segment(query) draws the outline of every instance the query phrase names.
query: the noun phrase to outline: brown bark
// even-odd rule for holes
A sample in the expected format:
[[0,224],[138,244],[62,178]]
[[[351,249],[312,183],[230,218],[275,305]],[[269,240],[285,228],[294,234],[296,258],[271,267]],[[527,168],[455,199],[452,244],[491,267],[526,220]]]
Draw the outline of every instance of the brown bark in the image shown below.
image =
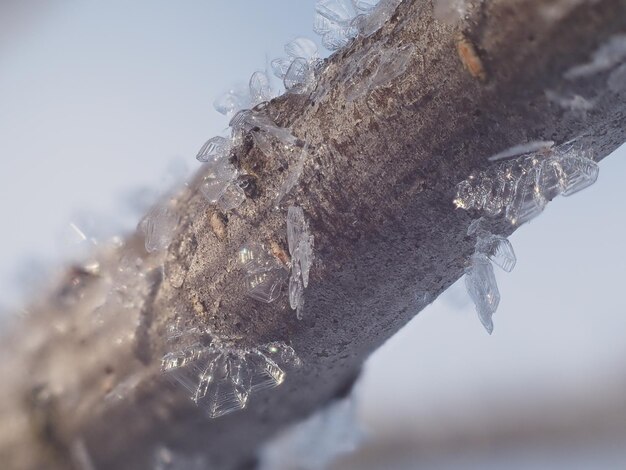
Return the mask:
[[[370,38],[359,39],[323,64],[316,89],[309,95],[288,94],[271,102],[265,112],[309,146],[302,177],[278,210],[274,196],[300,151],[265,155],[250,137],[234,152],[235,165],[254,176],[258,194],[230,213],[217,215],[198,190],[201,174],[177,197],[175,206],[182,220],[165,257],[144,253],[141,235],[132,235],[124,246],[99,253],[100,269],[97,274],[74,270],[30,309],[30,315],[15,327],[4,348],[6,370],[1,401],[0,455],[9,468],[66,468],[77,463],[76,448],[85,445],[97,469],[148,469],[154,448],[161,443],[182,452],[206,454],[218,468],[240,468],[253,461],[257,447],[280,428],[316,410],[350,386],[366,357],[462,275],[475,241],[465,234],[474,215],[454,208],[455,184],[488,165],[487,157],[519,143],[547,139],[560,143],[576,137],[601,160],[626,139],[626,97],[609,91],[606,72],[571,81],[562,76],[571,67],[588,61],[592,52],[614,34],[626,32],[626,1],[487,0],[470,4],[468,20],[453,27],[433,20],[431,1],[404,0],[391,20]],[[170,347],[166,340],[166,327],[182,314],[191,315],[217,338],[231,338],[243,347],[252,347],[272,341],[286,341],[296,350],[304,365],[290,371],[282,387],[254,394],[246,410],[213,420],[206,418],[181,387],[170,385],[160,372],[160,360]],[[302,206],[315,238],[315,260],[305,298],[304,319],[298,322],[285,297],[272,304],[260,304],[245,295],[242,271],[233,267],[238,247],[251,240],[286,247],[286,205]],[[365,52],[409,48],[412,56],[405,73],[351,101],[345,98],[369,73],[360,60]],[[131,302],[95,322],[93,312],[122,260],[139,256],[145,261],[126,284]],[[563,108],[546,98],[546,90],[565,91],[595,98],[595,107],[583,115]],[[116,384],[134,382],[120,400],[103,399]],[[493,231],[509,235],[513,229],[502,219],[493,222]]]

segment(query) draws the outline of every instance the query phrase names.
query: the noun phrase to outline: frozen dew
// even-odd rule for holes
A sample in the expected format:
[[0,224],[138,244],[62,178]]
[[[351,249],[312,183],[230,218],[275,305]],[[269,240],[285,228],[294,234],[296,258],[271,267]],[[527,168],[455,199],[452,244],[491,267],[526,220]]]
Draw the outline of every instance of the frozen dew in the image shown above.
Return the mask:
[[365,438],[365,434],[358,420],[357,403],[354,391],[350,396],[333,402],[325,408],[315,413],[304,421],[290,427],[273,440],[262,449],[259,470],[323,470],[336,467],[332,464],[341,456],[349,454],[357,450]]
[[495,217],[503,213],[512,224],[519,225],[531,220],[542,212],[549,201],[559,195],[569,196],[593,184],[598,178],[599,166],[588,153],[575,144],[570,142],[554,147],[550,141],[539,141],[514,147],[491,158],[498,163],[458,184],[454,203],[457,208],[483,211],[486,216]]
[[242,369],[241,358],[227,354],[218,355],[210,361],[207,367],[200,375],[200,381],[193,398],[196,403],[204,408],[210,418],[216,418],[243,409],[247,404],[250,391],[243,388],[241,373]]
[[551,149],[554,145],[554,141],[545,141],[539,140],[513,146],[498,153],[488,158],[489,161],[495,161],[507,159],[524,155],[532,154],[538,152]]
[[288,195],[298,182],[304,170],[304,164],[308,151],[308,145],[305,145],[299,157],[294,164],[290,165],[288,173],[279,190],[276,202],[277,206],[280,204],[284,197]]
[[315,81],[314,71],[311,64],[308,60],[299,57],[292,61],[284,77],[284,86],[289,91],[294,91],[302,93],[311,88]]
[[150,253],[166,250],[173,239],[175,231],[179,223],[180,217],[174,209],[168,202],[165,202],[153,207],[148,213],[140,222],[138,228],[145,234],[145,249]]
[[474,304],[480,320],[486,330],[490,335],[493,331],[493,322],[492,317],[496,310],[500,301],[500,296],[492,265],[484,255],[476,254],[471,257],[471,263],[469,267],[466,271],[466,286],[469,294]]
[[302,208],[292,206],[288,208],[287,225],[287,235],[289,251],[291,256],[291,272],[289,284],[289,298],[291,308],[297,312],[297,318],[302,319],[302,310],[304,303],[304,289],[308,286],[310,270],[313,262],[313,253],[314,237],[309,233],[309,229]]
[[378,4],[380,0],[352,0],[353,7],[360,12],[366,13],[370,13]]
[[490,235],[483,239],[477,241],[477,251],[486,254],[487,258],[506,272],[511,272],[515,266],[516,262],[516,258],[512,244],[507,238],[495,235]]
[[282,288],[287,278],[287,272],[284,268],[269,252],[264,245],[252,242],[244,245],[238,252],[238,261],[246,273],[245,282],[247,295],[256,300],[261,302],[270,303],[278,299],[282,294]]
[[178,351],[169,353],[163,358],[162,370],[174,379],[192,394],[193,401],[205,410],[211,418],[217,418],[245,408],[252,394],[261,390],[267,390],[281,385],[286,380],[286,369],[300,366],[301,362],[292,348],[281,342],[268,343],[255,348],[238,348],[230,345],[213,342],[207,346],[202,346],[198,343]]
[[231,117],[239,111],[250,107],[250,97],[245,95],[247,93],[232,90],[215,99],[214,108],[220,113],[228,117]]
[[318,14],[332,22],[339,24],[344,24],[349,23],[352,18],[356,15],[349,0],[318,0],[315,10]]
[[304,288],[301,278],[297,276],[292,273],[289,280],[289,300],[291,308],[296,311],[296,315],[298,319],[302,319],[302,310],[304,302],[304,296],[303,298]]
[[220,136],[216,136],[208,140],[201,148],[196,157],[197,160],[204,163],[216,161],[226,157],[230,151],[231,147],[231,141],[228,139]]
[[590,158],[585,156],[581,152],[577,155],[570,155],[565,158],[561,158],[559,162],[561,167],[562,173],[561,183],[563,196],[569,196],[588,187],[596,182],[599,174],[599,167],[597,163]]
[[282,80],[285,76],[293,60],[289,58],[278,58],[271,61],[271,65],[272,71],[276,77]]
[[299,58],[303,58],[309,61],[312,61],[318,58],[318,49],[316,44],[311,40],[307,38],[302,37],[298,37],[285,45],[285,53],[293,59]]
[[249,84],[251,103],[253,105],[269,101],[276,96],[275,95],[271,87],[270,80],[266,73],[258,71],[253,73],[250,79]]
[[242,205],[246,198],[244,190],[235,182],[231,182],[233,183],[227,185],[224,191],[219,199],[217,203],[218,206],[223,212],[227,212],[237,208]]
[[268,271],[248,274],[245,279],[247,292],[247,295],[258,301],[266,303],[271,303],[280,298],[282,291],[282,287],[287,278],[287,272],[281,268],[274,268]]

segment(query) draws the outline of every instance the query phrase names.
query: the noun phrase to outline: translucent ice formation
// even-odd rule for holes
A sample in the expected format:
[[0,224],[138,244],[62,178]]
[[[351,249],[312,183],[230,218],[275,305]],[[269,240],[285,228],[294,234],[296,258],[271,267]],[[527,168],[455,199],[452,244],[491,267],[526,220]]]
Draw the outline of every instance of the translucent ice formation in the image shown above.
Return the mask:
[[309,228],[304,216],[303,208],[291,206],[288,210],[287,223],[287,237],[289,250],[291,257],[291,273],[289,283],[289,295],[290,305],[293,310],[296,310],[298,319],[302,319],[302,311],[304,303],[303,290],[308,286],[310,269],[313,261],[313,255],[314,237],[309,232]]
[[482,324],[490,335],[493,331],[493,315],[497,309],[500,300],[500,296],[491,262],[507,272],[511,272],[516,264],[516,257],[511,243],[504,237],[490,233],[485,227],[485,220],[481,218],[474,221],[468,229],[468,235],[476,237],[475,253],[470,260],[469,266],[466,270],[466,288],[474,304]]
[[308,38],[299,37],[291,41],[285,45],[286,58],[277,58],[271,62],[273,72],[278,78],[282,79],[286,90],[291,92],[302,93],[311,91],[315,84],[315,70],[319,62],[318,50],[316,44]]
[[248,243],[241,248],[238,253],[238,259],[239,263],[246,272],[246,276],[245,280],[247,295],[256,300],[267,303],[273,302],[279,298],[282,292],[282,288],[288,276],[287,271],[274,256],[272,256],[264,245],[256,243]]
[[[488,216],[495,217],[504,214],[513,225],[520,225],[532,219],[542,212],[548,202],[558,195],[569,196],[589,186],[597,180],[599,167],[588,152],[582,149],[574,143],[569,142],[558,147],[532,151],[539,145],[517,146],[493,157],[499,159],[515,156],[519,158],[500,162],[458,184],[454,203],[459,208],[483,211]],[[531,153],[526,153],[526,149],[531,149]],[[517,156],[523,151],[523,155]]]
[[285,368],[299,366],[301,362],[293,349],[282,342],[269,343],[256,348],[241,348],[213,341],[207,347],[198,342],[190,344],[197,335],[193,334],[183,341],[183,346],[176,351],[165,355],[162,361],[162,369],[190,392],[195,403],[204,408],[211,418],[216,418],[245,408],[251,395],[257,391],[273,388],[282,384],[286,377]]
[[168,200],[153,207],[140,222],[138,228],[145,234],[145,248],[150,253],[166,250],[173,239],[175,231],[179,223],[180,218]]
[[493,331],[493,322],[492,317],[496,310],[500,301],[500,296],[492,266],[487,257],[481,254],[475,254],[471,259],[470,265],[466,271],[466,287],[471,298],[474,303],[481,322],[490,335]]

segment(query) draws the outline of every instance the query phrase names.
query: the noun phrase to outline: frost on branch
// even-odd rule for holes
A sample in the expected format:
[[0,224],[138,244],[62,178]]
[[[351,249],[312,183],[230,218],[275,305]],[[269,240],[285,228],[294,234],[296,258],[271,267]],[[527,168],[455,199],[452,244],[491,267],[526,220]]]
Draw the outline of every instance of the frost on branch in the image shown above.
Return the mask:
[[254,347],[239,347],[232,342],[219,340],[209,332],[198,326],[191,326],[181,320],[170,332],[170,340],[173,350],[162,358],[162,369],[174,380],[183,386],[190,394],[194,402],[205,410],[209,417],[216,418],[245,408],[252,394],[261,390],[271,389],[284,383],[288,368],[300,366],[300,360],[292,348],[281,342],[274,342]]
[[591,185],[597,180],[599,167],[588,152],[577,146],[575,142],[569,142],[558,147],[534,151],[535,145],[529,145],[530,153],[522,146],[513,147],[513,151],[504,151],[494,157],[496,159],[512,157],[519,157],[495,164],[458,184],[456,197],[453,201],[458,208],[482,211],[486,216],[495,217],[504,214],[511,224],[518,225],[525,223],[541,213],[549,201],[558,195],[569,196]]
[[309,230],[302,208],[292,206],[288,208],[287,225],[287,235],[289,250],[291,257],[291,273],[289,283],[289,297],[291,308],[297,312],[298,319],[302,319],[302,311],[304,304],[304,289],[308,286],[310,269],[313,261],[313,249],[314,239]]
[[493,322],[492,318],[498,307],[500,300],[500,296],[492,264],[496,265],[506,272],[511,272],[516,265],[516,257],[510,241],[504,237],[490,233],[485,227],[485,220],[481,218],[474,221],[468,229],[468,235],[476,237],[475,251],[466,270],[466,288],[475,306],[481,322],[490,335],[493,331]]
[[246,272],[246,279],[245,277],[247,295],[258,301],[269,303],[276,301],[282,293],[282,288],[288,276],[288,273],[284,266],[273,256],[269,252],[265,246],[261,244],[252,242],[245,245],[239,250],[238,257],[239,263]]

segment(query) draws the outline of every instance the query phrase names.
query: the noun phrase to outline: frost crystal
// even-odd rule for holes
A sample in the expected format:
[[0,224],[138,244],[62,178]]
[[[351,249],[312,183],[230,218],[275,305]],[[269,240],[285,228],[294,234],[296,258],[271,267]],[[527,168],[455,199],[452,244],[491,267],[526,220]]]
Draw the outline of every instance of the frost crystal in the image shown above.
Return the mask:
[[466,287],[471,298],[474,303],[481,322],[490,335],[493,331],[493,322],[492,317],[497,309],[500,300],[500,296],[492,266],[489,260],[507,272],[511,272],[516,263],[516,257],[511,243],[504,237],[492,234],[484,227],[485,219],[481,218],[472,222],[467,233],[476,236],[476,245],[475,252],[470,261],[470,265],[466,271]]
[[273,72],[277,77],[283,80],[286,89],[293,93],[303,93],[310,92],[313,88],[315,84],[315,70],[319,61],[317,46],[310,39],[299,37],[286,44],[284,49],[288,57],[274,59],[271,64]]
[[589,186],[597,180],[599,167],[587,152],[571,143],[567,143],[555,148],[544,148],[528,155],[527,149],[537,148],[550,142],[539,142],[514,147],[493,157],[498,160],[523,154],[518,158],[501,162],[477,174],[471,175],[469,179],[458,184],[456,197],[454,203],[458,208],[479,210],[484,211],[487,216],[495,217],[504,213],[507,219],[514,225],[520,225],[532,219],[542,212],[548,202],[558,195],[569,196]]
[[302,208],[292,206],[288,208],[287,225],[287,235],[289,251],[291,256],[291,274],[289,284],[289,295],[290,305],[292,309],[297,311],[298,320],[302,318],[302,310],[304,303],[303,291],[308,286],[310,269],[313,262],[313,253],[314,237],[309,232],[309,228],[306,222]]
[[465,16],[466,8],[466,4],[465,0],[434,0],[434,17],[439,21],[448,24],[453,25],[457,23]]
[[290,166],[287,176],[283,182],[279,191],[278,194],[276,203],[279,204],[283,199],[294,187],[297,183],[301,176],[304,169],[304,162],[306,157],[308,153],[308,147],[306,144],[299,157],[294,164]]
[[287,272],[283,266],[269,253],[265,246],[257,243],[250,243],[245,245],[239,250],[238,257],[239,263],[247,274],[245,279],[247,295],[261,302],[270,303],[278,299],[282,293],[282,287],[287,278]]
[[150,253],[166,250],[173,239],[174,233],[179,223],[180,217],[168,203],[162,203],[152,208],[144,218],[140,221],[138,228],[145,234],[145,248]]
[[[282,384],[286,377],[285,367],[296,367],[300,365],[300,361],[292,348],[283,343],[277,342],[269,343],[257,348],[239,348],[226,344],[214,342],[207,346],[203,346],[197,343],[183,347],[175,352],[169,353],[163,358],[162,369],[192,393],[192,397],[196,404],[203,407],[211,418],[216,418],[245,408],[251,395],[255,392],[276,387]],[[192,339],[198,336],[191,334]]]
[[196,156],[197,160],[204,163],[213,162],[224,159],[230,151],[231,147],[231,141],[223,137],[217,136],[208,140],[202,147]]
[[481,322],[490,335],[493,331],[493,322],[492,317],[496,310],[500,301],[500,297],[492,265],[484,255],[476,254],[472,257],[470,266],[466,272],[466,285],[468,292],[474,303]]
[[257,105],[263,102],[269,101],[276,96],[275,95],[271,87],[270,80],[265,72],[256,71],[251,77],[249,83],[251,102],[252,105]]
[[250,98],[246,92],[231,90],[218,98],[214,103],[215,109],[220,113],[228,117],[232,116],[239,111],[250,107]]

